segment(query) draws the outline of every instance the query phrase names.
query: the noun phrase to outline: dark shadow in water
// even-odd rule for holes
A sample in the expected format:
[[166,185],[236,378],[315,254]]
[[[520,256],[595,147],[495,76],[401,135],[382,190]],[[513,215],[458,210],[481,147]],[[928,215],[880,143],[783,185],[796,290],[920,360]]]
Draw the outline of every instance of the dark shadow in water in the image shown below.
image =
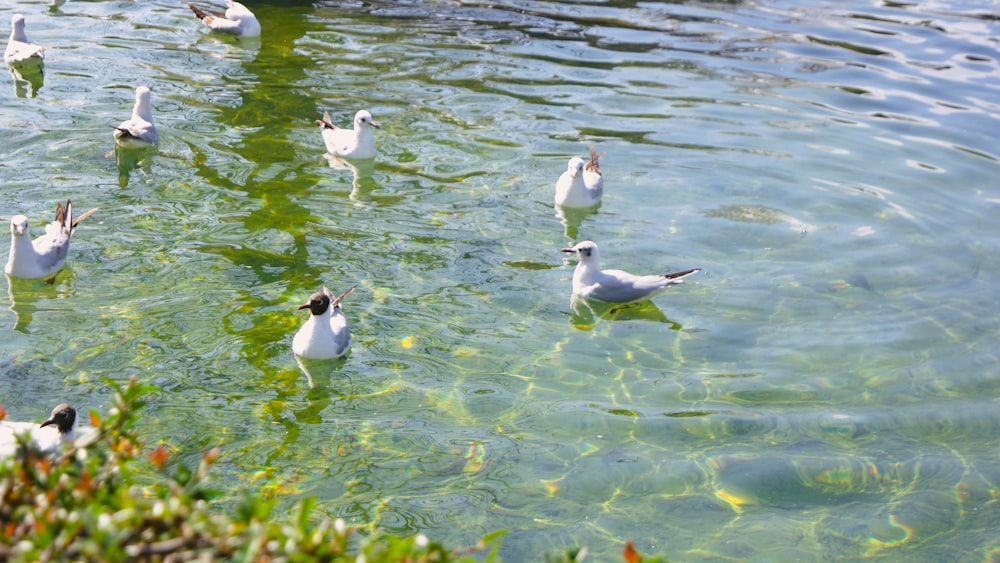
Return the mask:
[[375,159],[371,159],[352,161],[345,160],[330,154],[326,154],[325,157],[328,161],[330,168],[337,170],[342,170],[349,171],[353,174],[352,189],[349,198],[354,201],[372,201],[371,192],[377,185],[373,177],[375,164]]
[[637,320],[657,322],[668,324],[672,330],[679,331],[683,328],[681,324],[668,318],[653,302],[649,301],[627,304],[614,304],[584,299],[574,293],[571,297],[571,309],[570,322],[576,328],[583,330],[591,330],[596,324],[596,318],[611,321],[632,321]]
[[39,90],[42,88],[44,79],[44,66],[42,60],[33,58],[28,61],[14,65],[9,65],[8,68],[13,79],[15,96],[22,98],[33,98],[37,96]]
[[[9,309],[15,314],[16,320],[12,330],[26,334],[30,334],[29,327],[34,313],[40,310],[37,303],[44,300],[57,299],[62,294],[66,292],[66,288],[61,285],[58,286],[43,279],[24,279],[7,276],[10,305]],[[72,276],[65,278],[66,266],[51,279],[62,277],[72,281]]]
[[581,225],[586,218],[597,213],[601,206],[600,202],[592,207],[584,208],[569,208],[555,205],[556,216],[560,218],[564,228],[564,234],[570,240],[576,240]]
[[131,173],[137,169],[148,173],[145,168],[151,161],[152,156],[156,150],[154,146],[134,148],[124,148],[116,144],[113,151],[119,175],[118,182],[120,187],[127,187],[130,180]]
[[315,389],[325,387],[331,382],[331,379],[339,377],[349,353],[341,358],[323,360],[307,359],[296,356],[294,357],[299,368],[306,377],[310,389]]
[[[330,269],[309,259],[306,223],[317,220],[315,211],[305,206],[311,200],[304,196],[316,189],[317,175],[302,174],[298,167],[272,164],[297,162],[293,131],[315,135],[316,156],[324,153],[322,138],[312,123],[319,114],[317,101],[300,88],[282,86],[310,82],[309,72],[318,62],[298,53],[296,46],[315,24],[310,16],[314,13],[312,2],[283,2],[279,4],[255,4],[252,8],[262,23],[264,41],[254,44],[231,38],[222,38],[235,51],[229,56],[233,65],[239,65],[247,79],[238,84],[239,102],[215,107],[217,121],[243,133],[241,138],[225,149],[240,157],[250,169],[238,181],[211,166],[205,148],[192,145],[194,173],[210,185],[246,195],[237,197],[251,202],[247,214],[229,219],[242,223],[245,232],[253,234],[270,228],[287,234],[293,243],[284,251],[262,249],[250,243],[240,245],[224,244],[199,246],[201,252],[216,254],[250,272],[255,282],[251,287],[280,286],[285,294],[278,297],[240,289],[238,299],[246,308],[261,310],[275,306],[275,299],[288,304],[287,316],[296,318],[298,304],[329,281]],[[282,447],[268,453],[268,458],[280,458],[303,447],[298,442],[301,424],[318,424],[332,399],[342,395],[330,384],[342,379],[343,360],[297,362],[309,385],[291,384],[286,372],[275,373],[275,353],[261,353],[261,349],[280,350],[282,364],[287,347],[270,346],[261,339],[289,342],[294,332],[234,328],[246,324],[225,322],[228,332],[242,339],[242,355],[253,369],[277,381],[278,394],[264,409],[273,422],[283,425],[286,431]],[[357,189],[370,190],[371,171],[358,170]],[[307,404],[302,406],[303,393],[307,393]],[[279,10],[282,17],[268,17]],[[242,53],[238,49],[255,50]]]

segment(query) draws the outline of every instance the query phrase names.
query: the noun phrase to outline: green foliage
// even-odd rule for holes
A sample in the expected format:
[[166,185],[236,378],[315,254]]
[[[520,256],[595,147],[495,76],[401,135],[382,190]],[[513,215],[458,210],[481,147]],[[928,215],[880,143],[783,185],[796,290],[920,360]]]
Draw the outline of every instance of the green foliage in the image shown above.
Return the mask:
[[165,449],[158,448],[147,456],[161,476],[154,485],[140,488],[130,470],[141,458],[141,442],[133,425],[148,388],[132,380],[124,387],[111,382],[115,392],[113,406],[103,419],[92,413],[90,421],[95,431],[54,457],[43,456],[24,443],[18,456],[0,460],[0,561],[84,560],[101,562],[191,560],[378,562],[471,562],[470,553],[486,552],[480,560],[496,561],[499,533],[488,535],[476,546],[460,551],[449,549],[422,536],[399,537],[346,526],[342,520],[313,519],[315,502],[312,498],[301,501],[291,522],[279,522],[273,515],[274,502],[247,495],[228,516],[210,509],[211,492],[206,486],[209,469],[218,456],[218,450],[207,452],[193,470],[180,463],[170,463]]

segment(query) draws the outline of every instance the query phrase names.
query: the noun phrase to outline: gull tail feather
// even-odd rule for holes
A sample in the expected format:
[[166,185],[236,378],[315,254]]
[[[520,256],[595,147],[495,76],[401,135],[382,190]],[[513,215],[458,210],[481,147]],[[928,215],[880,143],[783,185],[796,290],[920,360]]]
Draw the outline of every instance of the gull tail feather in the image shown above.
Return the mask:
[[331,299],[331,303],[330,307],[332,311],[333,310],[340,306],[342,301],[351,293],[356,289],[357,285],[354,285],[349,288],[340,295],[339,297],[333,298],[333,295],[328,288],[324,287],[323,290],[326,295]]
[[94,213],[98,210],[98,208],[94,208],[85,212],[71,221],[71,227],[75,229],[76,226],[82,221]]
[[663,274],[663,277],[671,281],[671,283],[681,283],[684,278],[698,272],[702,270],[699,268],[692,269],[668,274]]
[[586,170],[599,174],[601,174],[599,167],[599,159],[604,156],[605,153],[598,154],[592,145],[589,150],[590,154],[590,161],[584,165]]
[[139,137],[126,128],[120,127],[113,127],[118,131],[125,137],[130,139],[143,140]]
[[324,112],[322,120],[315,120],[316,125],[321,125],[325,129],[338,129],[332,122],[328,111]]
[[218,17],[224,17],[224,13],[219,13],[209,12],[193,4],[189,3],[188,6],[193,12],[197,18],[203,21],[207,18]]

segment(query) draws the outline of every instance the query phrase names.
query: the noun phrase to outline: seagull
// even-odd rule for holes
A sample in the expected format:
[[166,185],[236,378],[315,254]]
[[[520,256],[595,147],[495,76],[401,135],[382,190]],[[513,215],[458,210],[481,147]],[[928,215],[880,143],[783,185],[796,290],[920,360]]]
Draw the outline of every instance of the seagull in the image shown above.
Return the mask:
[[117,145],[128,148],[136,148],[154,145],[158,142],[158,136],[156,128],[152,121],[152,112],[150,104],[150,89],[144,86],[136,87],[136,98],[131,118],[122,122],[115,128],[114,137]]
[[562,252],[579,254],[579,261],[573,274],[573,295],[607,303],[631,303],[646,300],[666,290],[672,285],[682,283],[682,279],[701,270],[697,268],[668,274],[638,276],[619,270],[601,270],[599,263],[600,257],[597,243],[590,241],[583,241],[571,248],[563,248]]
[[44,47],[29,42],[24,31],[25,20],[22,14],[14,14],[12,17],[12,28],[8,43],[4,53],[4,62],[11,65],[35,61],[39,63],[43,60]]
[[201,21],[213,30],[242,37],[259,37],[261,32],[260,25],[256,17],[247,7],[240,3],[232,0],[227,0],[228,9],[224,12],[208,12],[190,3],[187,5]]
[[574,157],[569,160],[566,171],[562,173],[556,184],[555,202],[556,206],[580,208],[591,207],[600,203],[603,192],[603,177],[599,168],[598,161],[601,155],[597,154],[594,148],[590,147],[591,158],[589,162],[579,157]]
[[346,354],[351,343],[352,338],[340,306],[344,298],[357,287],[352,286],[335,299],[329,289],[324,286],[323,291],[312,294],[308,302],[297,309],[310,309],[312,315],[293,338],[292,348],[295,355],[306,359],[325,359],[340,358]]
[[58,202],[54,221],[46,226],[46,233],[32,241],[28,229],[28,219],[23,215],[17,215],[11,219],[11,229],[12,237],[9,256],[4,271],[12,277],[29,279],[48,278],[49,283],[53,283],[55,275],[63,266],[66,260],[72,235],[77,225],[84,219],[98,210],[93,208],[74,220],[71,202],[68,198],[65,208]]
[[6,457],[15,454],[18,448],[18,442],[16,436],[27,435],[29,442],[42,453],[47,454],[57,451],[62,443],[71,442],[77,438],[78,422],[77,412],[71,405],[63,403],[57,406],[52,410],[49,418],[40,424],[25,422],[16,422],[0,421],[0,456]]
[[360,110],[354,116],[354,129],[345,129],[335,126],[330,119],[329,112],[325,112],[322,120],[314,120],[319,125],[327,149],[329,153],[339,157],[353,159],[370,159],[375,157],[376,151],[374,134],[371,128],[379,128],[378,124],[374,121],[370,112],[366,110]]

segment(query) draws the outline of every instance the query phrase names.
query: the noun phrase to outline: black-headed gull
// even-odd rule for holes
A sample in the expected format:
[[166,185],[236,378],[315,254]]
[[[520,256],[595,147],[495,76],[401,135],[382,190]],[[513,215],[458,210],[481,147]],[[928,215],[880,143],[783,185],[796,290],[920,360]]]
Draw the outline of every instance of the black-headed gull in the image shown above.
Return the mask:
[[46,454],[56,452],[62,443],[71,442],[77,438],[78,418],[76,410],[70,405],[65,403],[57,406],[51,411],[50,417],[40,424],[36,423],[0,421],[0,456],[9,456],[15,454],[18,447],[17,436],[27,436],[31,444],[41,452]]
[[324,286],[323,291],[312,294],[308,302],[298,308],[311,310],[310,317],[293,338],[292,348],[295,355],[308,359],[329,359],[342,357],[346,354],[350,346],[352,338],[340,306],[343,299],[357,287],[353,286],[335,299],[329,289]]
[[350,159],[370,159],[376,156],[375,138],[372,129],[380,126],[374,121],[370,112],[366,110],[360,110],[354,115],[354,129],[339,128],[332,123],[329,112],[325,112],[322,120],[315,121],[319,126],[328,152],[335,156]]
[[67,200],[65,208],[58,202],[54,221],[46,225],[46,233],[32,241],[28,228],[28,219],[23,215],[17,215],[11,219],[11,231],[12,237],[8,259],[4,271],[12,277],[30,279],[49,278],[50,284],[66,261],[72,235],[78,223],[93,213],[98,209],[92,209],[74,219],[71,201]]
[[128,148],[135,148],[155,145],[158,141],[158,134],[152,118],[152,112],[150,102],[150,89],[144,86],[140,86],[135,89],[135,102],[131,118],[122,122],[115,128],[114,137],[117,145]]
[[603,179],[598,162],[600,156],[591,146],[590,151],[591,158],[589,162],[579,157],[574,157],[569,160],[566,171],[562,173],[556,184],[555,201],[556,206],[580,208],[592,207],[600,203],[603,193]]
[[25,20],[22,14],[14,14],[11,21],[12,25],[11,33],[4,54],[4,62],[10,65],[15,65],[33,61],[41,63],[43,57],[44,47],[29,42],[25,33]]
[[210,28],[215,31],[243,37],[255,37],[260,36],[261,30],[260,25],[256,17],[247,7],[240,3],[232,0],[227,0],[228,9],[224,12],[209,12],[192,4],[187,5],[200,20]]
[[562,248],[563,253],[576,253],[580,258],[573,275],[573,294],[580,297],[610,303],[629,303],[646,300],[666,290],[672,285],[682,283],[683,278],[699,271],[697,268],[669,274],[649,275],[638,276],[619,270],[601,270],[599,250],[597,244],[591,241],[583,241],[570,248]]

